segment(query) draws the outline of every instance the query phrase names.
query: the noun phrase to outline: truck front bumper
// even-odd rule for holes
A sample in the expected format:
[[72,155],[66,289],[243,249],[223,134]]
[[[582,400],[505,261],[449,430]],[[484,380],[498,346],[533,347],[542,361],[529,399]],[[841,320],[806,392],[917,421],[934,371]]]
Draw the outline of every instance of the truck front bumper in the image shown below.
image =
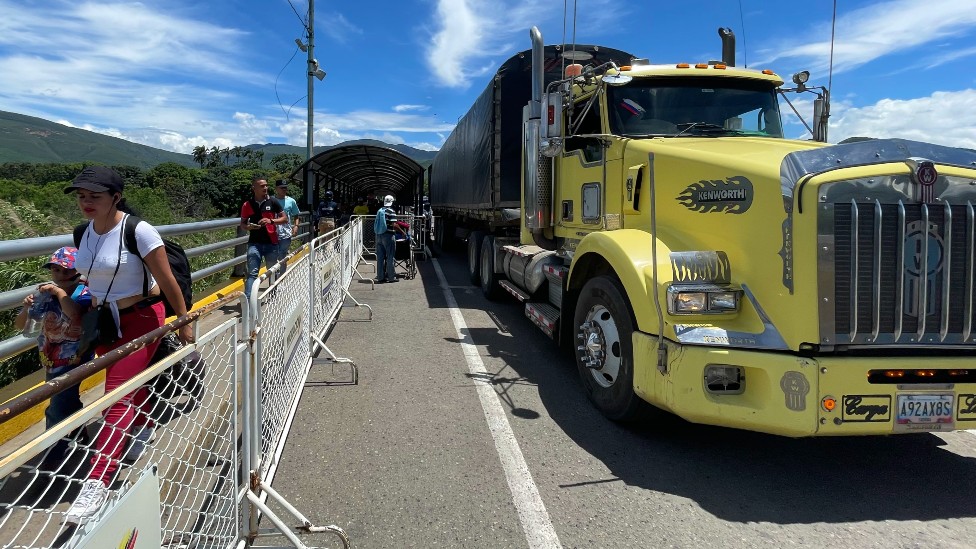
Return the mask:
[[[658,367],[657,338],[643,333],[634,333],[635,392],[647,401],[695,423],[725,426],[794,437],[868,435],[920,432],[935,432],[976,428],[976,383],[894,383],[868,378],[871,370],[928,370],[941,374],[945,371],[972,371],[976,365],[971,357],[802,357],[788,353],[668,344],[667,372],[662,374]],[[717,393],[706,390],[704,376],[707,365],[740,367],[744,379],[739,394]],[[943,411],[951,406],[951,413],[928,422],[926,417],[905,417],[917,407],[931,407]]]

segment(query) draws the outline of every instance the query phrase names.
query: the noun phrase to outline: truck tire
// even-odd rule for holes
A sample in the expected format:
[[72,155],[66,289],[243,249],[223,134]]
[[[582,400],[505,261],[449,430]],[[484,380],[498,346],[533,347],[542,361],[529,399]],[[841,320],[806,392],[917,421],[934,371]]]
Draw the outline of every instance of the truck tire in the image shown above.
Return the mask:
[[438,220],[436,227],[436,240],[440,249],[440,253],[445,253],[450,252],[453,244],[455,227],[453,222],[446,217],[443,217]]
[[469,233],[467,241],[467,251],[469,274],[471,284],[477,286],[480,284],[480,278],[481,266],[480,257],[482,245],[482,240],[485,236],[485,232],[476,230]]
[[581,290],[576,308],[574,322],[574,338],[577,345],[576,356],[577,367],[587,396],[605,417],[614,421],[625,422],[640,419],[649,406],[634,393],[634,362],[631,336],[635,328],[636,322],[619,280],[613,276],[604,275],[589,280]]
[[485,298],[491,301],[497,300],[502,295],[502,289],[499,285],[502,276],[495,272],[494,236],[488,235],[483,238],[481,246],[480,261],[480,281],[482,292]]

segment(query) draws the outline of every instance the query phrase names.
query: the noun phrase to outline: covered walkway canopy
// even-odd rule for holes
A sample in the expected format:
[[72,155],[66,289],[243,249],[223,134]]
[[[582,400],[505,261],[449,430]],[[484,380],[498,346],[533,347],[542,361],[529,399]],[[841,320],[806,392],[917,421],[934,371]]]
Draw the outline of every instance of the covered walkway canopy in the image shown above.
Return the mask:
[[400,152],[387,147],[359,144],[331,148],[314,156],[296,169],[289,178],[305,182],[306,199],[312,208],[319,203],[320,197],[325,190],[332,190],[336,201],[344,204],[351,208],[356,198],[364,197],[371,192],[381,199],[386,193],[395,196],[398,205],[405,207],[419,205],[423,184],[423,168],[415,161]]

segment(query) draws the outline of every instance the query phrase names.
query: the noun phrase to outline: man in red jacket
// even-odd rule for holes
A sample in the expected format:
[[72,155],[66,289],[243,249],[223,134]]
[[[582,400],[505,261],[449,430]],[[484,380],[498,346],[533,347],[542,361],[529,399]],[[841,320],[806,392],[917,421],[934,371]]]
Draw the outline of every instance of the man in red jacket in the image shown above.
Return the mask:
[[267,180],[262,176],[255,176],[252,182],[254,197],[244,202],[241,209],[241,229],[249,232],[247,255],[247,272],[244,285],[245,295],[249,299],[252,286],[258,275],[263,258],[266,267],[270,268],[280,260],[278,248],[278,239],[276,226],[287,222],[287,217],[279,201],[269,194]]

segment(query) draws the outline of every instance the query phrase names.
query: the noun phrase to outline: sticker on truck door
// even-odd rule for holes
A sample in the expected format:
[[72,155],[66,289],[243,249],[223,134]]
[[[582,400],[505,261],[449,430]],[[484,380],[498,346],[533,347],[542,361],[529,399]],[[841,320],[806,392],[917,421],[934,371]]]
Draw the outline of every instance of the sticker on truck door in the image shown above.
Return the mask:
[[721,213],[740,214],[744,213],[751,207],[754,192],[752,182],[744,176],[731,176],[724,180],[701,180],[688,186],[676,199],[681,204],[691,210],[702,213]]

